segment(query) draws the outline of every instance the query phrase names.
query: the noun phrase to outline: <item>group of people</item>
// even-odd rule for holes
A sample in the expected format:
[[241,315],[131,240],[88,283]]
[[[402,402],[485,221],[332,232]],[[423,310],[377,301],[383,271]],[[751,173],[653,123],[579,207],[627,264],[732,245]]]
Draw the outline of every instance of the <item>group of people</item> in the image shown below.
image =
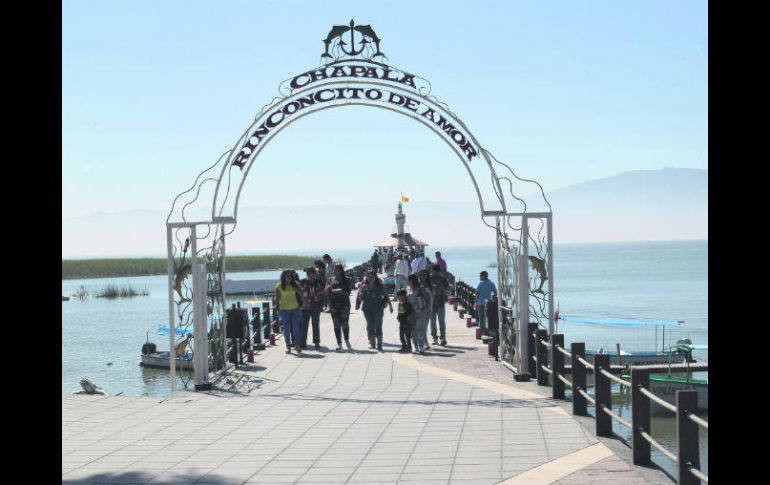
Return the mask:
[[[295,270],[286,270],[281,273],[280,280],[276,285],[276,302],[282,324],[287,355],[294,350],[300,354],[307,346],[308,331],[312,328],[312,338],[316,350],[320,349],[320,313],[327,307],[332,318],[338,351],[343,351],[343,339],[347,349],[352,349],[349,338],[350,295],[354,286],[347,276],[341,264],[335,264],[329,255],[325,254],[321,260],[315,261],[313,267],[305,268],[306,278],[300,279]],[[401,352],[423,352],[430,348],[427,330],[429,322],[433,345],[446,345],[445,307],[450,291],[445,262],[436,251],[436,263],[428,267],[428,260],[421,251],[416,255],[409,265],[408,255],[396,254],[393,258],[397,282],[395,292],[398,303],[398,319],[400,326]],[[394,308],[385,286],[378,274],[378,267],[372,264],[355,297],[355,307],[362,310],[367,323],[367,333],[370,349],[383,350],[383,334],[382,329],[385,307],[393,314]]]
[[286,270],[281,273],[280,280],[276,285],[276,304],[278,308],[286,346],[286,353],[290,354],[293,347],[298,354],[306,348],[308,333],[312,321],[312,336],[316,351],[320,348],[320,313],[326,308],[332,317],[337,344],[337,350],[341,352],[343,336],[348,349],[352,348],[349,339],[350,296],[352,288],[350,280],[346,276],[342,264],[335,264],[329,255],[325,254],[322,259],[315,261],[312,267],[305,268],[306,278],[301,280],[295,270]]

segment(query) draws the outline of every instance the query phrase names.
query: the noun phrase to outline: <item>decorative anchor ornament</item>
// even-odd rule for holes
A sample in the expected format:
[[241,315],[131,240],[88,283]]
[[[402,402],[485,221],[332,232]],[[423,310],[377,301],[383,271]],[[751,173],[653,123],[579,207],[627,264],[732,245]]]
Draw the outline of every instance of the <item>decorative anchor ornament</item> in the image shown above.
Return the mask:
[[[379,46],[380,40],[370,25],[356,25],[352,19],[349,25],[334,25],[323,42],[325,46],[325,51],[320,57],[333,58],[329,53],[329,47],[332,40],[338,37],[340,38],[339,43],[341,51],[350,56],[356,56],[364,52],[367,44],[374,43],[376,47],[376,51],[371,57],[384,56],[380,51]],[[361,41],[358,43],[362,45],[361,49],[356,50],[355,45],[355,31],[360,33],[362,37]],[[350,33],[350,41],[351,51],[344,48],[349,44],[341,38],[348,30]],[[371,38],[371,41],[366,38]]]

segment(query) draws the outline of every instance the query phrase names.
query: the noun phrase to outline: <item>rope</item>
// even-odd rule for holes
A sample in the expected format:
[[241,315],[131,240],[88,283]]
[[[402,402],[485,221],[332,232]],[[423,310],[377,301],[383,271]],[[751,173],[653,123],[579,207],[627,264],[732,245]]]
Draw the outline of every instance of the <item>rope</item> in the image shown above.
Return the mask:
[[643,394],[660,405],[669,410],[676,413],[678,409],[664,400],[660,398],[648,390],[640,386],[639,390]]
[[691,413],[687,415],[688,418],[707,430],[708,430],[708,422],[702,419],[696,415]]
[[670,459],[675,463],[679,463],[677,457],[672,453],[663,447],[647,433],[640,430],[641,436],[653,446]]
[[552,346],[553,345],[543,340],[539,340],[540,344],[546,346],[544,347],[551,348]]
[[699,469],[695,468],[690,464],[688,463],[687,467],[689,472],[691,473],[697,478],[706,483],[708,483],[708,476],[703,474]]
[[532,357],[531,355],[531,359],[535,361],[536,362],[537,362],[537,358],[534,354]]
[[578,389],[577,392],[586,399],[586,400],[595,405],[595,400],[583,390],[582,389]]
[[593,370],[594,370],[594,366],[581,357],[578,357],[577,360],[587,368]]
[[558,375],[558,373],[556,377],[561,380],[564,384],[570,388],[573,388],[573,386],[572,382],[568,380],[564,377],[562,375]]
[[549,374],[553,374],[553,371],[545,366],[543,365],[542,365],[539,367]]
[[628,387],[632,387],[630,383],[620,378],[615,376],[609,372],[605,369],[601,369],[601,374],[613,381],[623,386]]
[[602,411],[604,412],[625,426],[630,429],[632,429],[632,424],[627,421],[623,419],[618,415],[614,413],[604,405],[602,405]]
[[572,354],[564,349],[562,347],[557,345],[555,348],[559,351],[566,356],[570,358],[572,357]]

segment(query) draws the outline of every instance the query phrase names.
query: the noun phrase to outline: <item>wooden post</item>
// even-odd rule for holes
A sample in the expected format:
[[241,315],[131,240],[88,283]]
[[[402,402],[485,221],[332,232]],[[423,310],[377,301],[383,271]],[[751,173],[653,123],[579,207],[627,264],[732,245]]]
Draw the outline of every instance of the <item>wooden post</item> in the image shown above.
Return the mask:
[[612,437],[612,418],[601,409],[604,407],[611,410],[611,393],[610,380],[600,372],[603,368],[609,371],[610,367],[610,356],[607,354],[594,354],[594,361],[595,403],[596,432],[597,436],[608,437]]
[[678,470],[678,478],[677,483],[681,485],[700,485],[700,480],[689,472],[688,465],[699,468],[699,442],[698,425],[689,419],[688,415],[695,412],[697,408],[697,390],[693,389],[676,391],[676,396],[677,416],[676,420],[677,424]]
[[[617,365],[622,366],[621,354],[620,345],[619,343],[616,343],[617,364]],[[622,387],[621,385],[621,389],[622,391]]]
[[632,443],[633,461],[634,465],[649,465],[651,456],[651,444],[642,437],[641,432],[650,433],[651,428],[650,423],[650,402],[649,398],[641,393],[640,388],[649,389],[649,377],[650,371],[645,369],[635,369],[631,368],[632,429]]
[[547,348],[539,341],[543,340],[547,340],[547,331],[543,329],[538,329],[536,333],[537,378],[538,385],[544,386],[548,386],[548,374],[540,367],[547,364]]
[[527,337],[529,340],[529,344],[527,348],[528,353],[527,358],[529,373],[532,377],[533,376],[537,375],[537,365],[532,357],[536,356],[537,342],[535,335],[538,327],[536,322],[530,322],[528,328],[528,333]]
[[572,371],[573,393],[573,414],[583,416],[587,416],[587,400],[577,391],[580,390],[587,392],[586,379],[586,369],[584,365],[578,361],[578,357],[585,359],[585,343],[572,343],[571,348],[572,360],[571,358]]
[[564,369],[564,356],[556,347],[557,345],[562,348],[564,344],[564,334],[553,334],[551,340],[552,345],[551,352],[551,368],[553,372],[552,379],[552,397],[555,399],[564,399],[565,393],[565,385],[557,376],[562,375],[563,377]]

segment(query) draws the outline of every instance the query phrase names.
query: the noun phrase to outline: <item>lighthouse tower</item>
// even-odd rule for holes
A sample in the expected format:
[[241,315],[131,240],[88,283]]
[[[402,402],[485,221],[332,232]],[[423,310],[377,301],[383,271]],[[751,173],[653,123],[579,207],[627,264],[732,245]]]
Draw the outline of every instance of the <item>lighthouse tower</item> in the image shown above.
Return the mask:
[[399,202],[398,207],[398,212],[395,216],[397,231],[396,236],[398,239],[398,247],[405,247],[405,234],[404,229],[405,219],[405,215],[402,211],[402,204],[403,203]]

